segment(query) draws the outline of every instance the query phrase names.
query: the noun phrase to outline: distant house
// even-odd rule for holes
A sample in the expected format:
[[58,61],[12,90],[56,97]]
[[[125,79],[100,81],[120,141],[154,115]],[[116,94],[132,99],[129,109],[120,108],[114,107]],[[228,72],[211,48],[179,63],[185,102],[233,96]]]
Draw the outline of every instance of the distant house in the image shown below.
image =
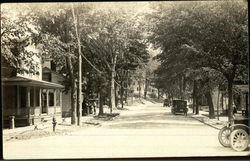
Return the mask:
[[[61,86],[64,79],[63,76],[58,73],[55,65],[52,60],[48,59],[46,59],[42,65],[42,80],[54,83],[61,84]],[[62,117],[67,117],[71,116],[71,100],[70,91],[67,91],[67,94],[63,89],[62,96]]]
[[[237,108],[238,112],[242,112],[242,114],[247,113],[248,113],[248,108],[249,104],[248,100],[249,94],[249,85],[247,84],[234,84],[233,86],[235,90],[237,90],[239,91],[238,95],[241,97],[235,98],[233,96],[233,107]],[[228,104],[229,100],[228,101],[227,91],[224,89],[215,88],[212,93],[212,99],[214,107],[216,111],[216,113],[218,109],[220,111],[217,113],[222,114],[227,115],[229,106]],[[236,100],[238,101],[237,103]],[[238,100],[236,99],[240,99]]]
[[147,93],[147,97],[156,98],[158,97],[158,90],[152,85],[154,85],[152,81],[151,83],[150,80],[147,80],[147,84],[145,80],[141,81],[137,81],[139,80],[135,81],[134,81],[132,86],[133,92],[134,90],[134,95],[135,97],[139,97],[144,98],[145,91]]
[[[9,67],[7,63],[2,63],[2,98],[3,124],[5,128],[10,126],[10,117],[14,116],[15,127],[25,126],[37,124],[43,122],[51,121],[54,116],[58,120],[60,120],[62,115],[62,89],[65,87],[56,82],[49,81],[46,79],[42,79],[42,75],[43,71],[42,66],[42,58],[34,54],[33,58],[38,64],[37,70],[39,74],[35,75],[28,73],[21,73],[16,71],[16,69]],[[38,53],[39,51],[33,46],[31,46],[32,50]],[[25,64],[23,64],[23,65],[25,69]]]
[[155,88],[153,83],[148,80],[146,81],[148,81],[146,84],[145,79],[143,80],[137,80],[133,81],[129,88],[129,93],[128,104],[133,104],[133,100],[134,96],[136,98],[144,98],[145,93],[146,91],[146,97],[149,98],[157,98],[158,96],[158,89]]

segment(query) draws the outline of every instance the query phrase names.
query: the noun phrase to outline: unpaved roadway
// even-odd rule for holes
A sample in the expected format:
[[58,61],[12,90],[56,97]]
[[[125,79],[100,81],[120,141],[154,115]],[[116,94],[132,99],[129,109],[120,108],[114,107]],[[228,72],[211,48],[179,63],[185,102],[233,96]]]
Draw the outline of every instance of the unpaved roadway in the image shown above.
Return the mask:
[[3,144],[4,159],[20,159],[71,158],[128,158],[163,157],[186,157],[190,156],[194,157],[205,156],[246,156],[250,155],[250,151],[240,152],[236,152],[230,148],[226,148],[221,146],[217,138],[218,130],[197,121],[190,117],[191,113],[187,116],[179,115],[172,115],[170,112],[170,108],[162,107],[162,104],[148,104],[148,105],[131,108],[127,111],[123,110],[118,118],[114,120],[105,122],[101,127],[95,127],[82,130],[65,135],[52,136],[27,140],[22,140],[11,142],[7,142]]

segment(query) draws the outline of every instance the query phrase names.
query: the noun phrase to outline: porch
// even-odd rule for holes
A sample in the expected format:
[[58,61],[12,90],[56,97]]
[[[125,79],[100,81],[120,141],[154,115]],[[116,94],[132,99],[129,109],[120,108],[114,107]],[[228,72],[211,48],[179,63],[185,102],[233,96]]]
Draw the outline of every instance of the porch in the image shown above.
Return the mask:
[[10,128],[26,126],[32,125],[51,120],[53,116],[59,119],[61,118],[62,98],[62,90],[63,86],[57,84],[44,81],[31,80],[26,78],[21,78],[17,79],[16,77],[12,79],[8,79],[3,81],[3,122],[4,128]]

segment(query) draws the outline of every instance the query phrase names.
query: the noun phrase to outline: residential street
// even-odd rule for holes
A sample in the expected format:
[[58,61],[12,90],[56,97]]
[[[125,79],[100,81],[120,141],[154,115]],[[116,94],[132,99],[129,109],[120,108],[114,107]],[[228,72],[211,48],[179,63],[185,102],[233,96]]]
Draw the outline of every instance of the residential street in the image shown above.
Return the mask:
[[1,3],[1,87],[3,159],[61,159],[158,158],[181,157],[229,157],[250,156],[249,123],[250,118],[249,91],[248,33],[248,0],[240,1],[165,1],[139,2],[135,1],[123,2],[88,2],[66,3],[62,2],[50,3]]
[[169,107],[162,107],[162,104],[153,104],[151,103],[144,106],[130,107],[125,106],[125,108],[129,108],[129,110],[122,110],[120,116],[114,120],[105,122],[99,127],[95,126],[72,133],[69,135],[59,135],[27,140],[21,140],[12,142],[8,142],[3,144],[4,159],[14,159],[57,158],[120,158],[153,157],[176,157],[199,156],[245,156],[250,154],[250,151],[240,152],[236,152],[230,148],[226,148],[221,146],[217,138],[218,130],[204,124],[190,117],[191,113],[187,116],[179,115],[172,115]]

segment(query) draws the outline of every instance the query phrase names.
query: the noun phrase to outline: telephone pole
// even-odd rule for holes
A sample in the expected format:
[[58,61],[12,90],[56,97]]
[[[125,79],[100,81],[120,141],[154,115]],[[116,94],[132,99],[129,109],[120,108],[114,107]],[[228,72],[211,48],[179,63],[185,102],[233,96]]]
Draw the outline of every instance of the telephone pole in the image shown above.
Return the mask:
[[72,3],[72,12],[74,21],[76,37],[77,37],[78,49],[78,64],[79,62],[78,71],[78,91],[77,106],[78,108],[77,115],[78,113],[77,118],[77,125],[80,126],[81,126],[82,109],[82,67],[81,46],[80,38],[79,25],[79,18],[78,11],[75,15],[74,7]]

